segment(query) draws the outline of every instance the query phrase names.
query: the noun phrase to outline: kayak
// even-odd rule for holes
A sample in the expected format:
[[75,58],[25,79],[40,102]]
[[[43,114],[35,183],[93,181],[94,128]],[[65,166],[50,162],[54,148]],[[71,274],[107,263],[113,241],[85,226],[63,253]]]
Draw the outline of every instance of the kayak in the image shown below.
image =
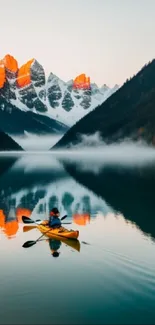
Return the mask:
[[[79,252],[80,252],[80,243],[78,239],[74,239],[63,237],[57,236],[59,235],[54,235],[50,233],[50,239],[46,239],[48,240],[52,239],[56,239],[62,242],[66,245],[69,246]],[[36,226],[24,226],[23,228],[23,232],[26,232],[31,230],[34,229],[39,228]],[[48,237],[48,234],[47,235]]]
[[50,238],[51,236],[53,239],[53,236],[57,239],[61,237],[64,237],[70,239],[77,239],[79,235],[79,231],[78,230],[74,231],[75,230],[69,230],[63,227],[52,229],[47,225],[48,221],[43,221],[42,223],[37,225],[37,227],[42,233],[46,233],[45,235]]

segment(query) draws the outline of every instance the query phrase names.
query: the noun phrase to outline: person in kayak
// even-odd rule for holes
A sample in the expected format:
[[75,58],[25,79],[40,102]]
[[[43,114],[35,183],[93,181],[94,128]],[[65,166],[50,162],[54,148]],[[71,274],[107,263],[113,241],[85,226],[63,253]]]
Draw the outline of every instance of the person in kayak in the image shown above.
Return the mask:
[[49,227],[54,228],[60,228],[61,226],[61,222],[59,218],[60,214],[59,210],[57,208],[53,208],[50,212],[49,223]]

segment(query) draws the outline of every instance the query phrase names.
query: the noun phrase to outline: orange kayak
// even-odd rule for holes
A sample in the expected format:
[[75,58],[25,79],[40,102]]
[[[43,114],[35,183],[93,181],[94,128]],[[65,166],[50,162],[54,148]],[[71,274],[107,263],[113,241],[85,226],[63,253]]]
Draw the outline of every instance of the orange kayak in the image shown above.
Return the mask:
[[[49,238],[51,238],[46,240],[48,240],[53,239],[58,240],[64,243],[65,245],[69,246],[74,249],[78,251],[79,253],[80,251],[80,244],[79,240],[74,238],[74,239],[63,237],[61,237],[57,235],[51,234],[51,233],[50,231],[50,235]],[[38,228],[36,225],[34,226],[24,226],[23,228],[23,232],[25,232]],[[46,237],[46,234],[45,235]],[[47,235],[48,237],[48,234]]]
[[77,230],[69,230],[63,227],[58,228],[54,229],[51,228],[47,225],[48,221],[43,221],[42,223],[37,225],[37,227],[42,233],[46,233],[45,235],[50,238],[50,237],[58,239],[58,238],[63,237],[71,239],[77,239],[79,235],[79,231]]

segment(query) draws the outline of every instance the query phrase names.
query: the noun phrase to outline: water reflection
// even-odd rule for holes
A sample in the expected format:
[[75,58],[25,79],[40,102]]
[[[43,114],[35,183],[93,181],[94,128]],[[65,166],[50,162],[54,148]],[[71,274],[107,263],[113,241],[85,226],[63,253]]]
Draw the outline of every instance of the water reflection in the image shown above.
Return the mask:
[[[98,161],[96,160],[95,170],[93,169],[87,168],[87,160],[76,159],[71,157],[68,160],[61,158],[64,167],[69,174],[80,184],[87,187],[87,189],[92,190],[94,194],[102,198],[116,213],[121,213],[126,219],[131,221],[137,225],[143,232],[148,234],[155,238],[155,221],[154,217],[155,209],[155,201],[154,197],[155,189],[155,168],[154,162],[143,165],[143,164],[136,166],[127,166],[119,164],[113,164],[111,165],[99,162],[99,170],[98,167]],[[98,171],[96,174],[96,167]],[[90,161],[89,166],[90,168]]]
[[[0,175],[0,219],[1,235],[0,258],[1,262],[0,283],[1,290],[0,299],[0,318],[2,324],[44,324],[51,324],[51,320],[56,324],[97,324],[144,323],[153,324],[155,319],[154,304],[155,299],[154,292],[155,278],[154,243],[148,236],[149,232],[153,237],[155,228],[153,223],[155,207],[154,192],[155,188],[153,172],[138,168],[135,172],[125,168],[114,167],[101,169],[95,174],[87,168],[80,169],[78,162],[63,161],[52,157],[30,157],[20,158]],[[77,228],[80,232],[79,241],[42,237],[33,248],[23,248],[23,243],[29,240],[37,240],[41,234],[34,224],[26,226],[21,223],[21,216],[25,215],[34,219],[48,219],[49,211],[56,204],[62,215],[67,214],[66,222],[73,222],[65,228]],[[81,165],[86,164],[81,158]],[[7,238],[15,238],[8,241]]]
[[3,209],[0,209],[0,228],[2,232],[6,235],[6,237],[10,239],[10,238],[15,237],[19,229],[19,224],[22,223],[22,215],[24,215],[28,217],[31,215],[31,211],[28,209],[23,209],[19,208],[15,210],[12,207],[7,215]]
[[53,257],[57,257],[59,256],[61,251],[61,246],[63,242],[66,246],[70,247],[75,250],[79,252],[80,252],[80,244],[79,240],[65,239],[58,240],[54,239],[49,238],[51,239],[48,240],[51,253]]
[[17,232],[19,228],[18,221],[16,218],[9,221],[4,213],[4,211],[2,210],[0,210],[0,228],[1,228],[3,233],[9,238],[10,238],[15,235],[16,235]]
[[[31,155],[28,157],[26,156],[18,158],[10,168],[7,168],[0,178],[0,209],[3,211],[1,217],[1,228],[3,231],[9,227],[10,236],[16,235],[18,230],[22,215],[29,216],[35,219],[48,219],[50,210],[56,205],[60,211],[61,215],[68,214],[68,223],[69,221],[80,226],[85,226],[90,223],[91,219],[95,218],[98,211],[102,211],[106,215],[110,208],[103,199],[101,199],[90,191],[80,185],[68,174],[60,161],[54,157],[50,156],[43,156]],[[10,217],[10,210],[12,214]]]
[[[2,231],[8,238],[15,237],[19,229],[19,224],[23,225],[22,220],[22,216],[30,217],[33,211],[27,208],[18,207],[17,209],[13,208],[11,208],[7,216],[4,211],[5,210],[0,209],[0,228]],[[76,224],[80,226],[85,226],[89,223],[91,219],[91,215],[87,213],[79,214],[77,213],[72,215],[72,219],[69,221],[74,223],[72,224]],[[37,215],[43,217],[43,213],[45,212],[45,208],[41,202],[37,210],[38,211]],[[27,232],[37,227],[34,225],[30,226],[30,225],[28,226],[23,226],[23,232]],[[35,210],[36,206],[34,206]]]
[[90,224],[91,217],[89,213],[84,213],[82,214],[74,214],[73,217],[73,222],[78,225],[82,226],[86,226],[89,222]]
[[[63,159],[63,157],[55,157],[51,155],[40,156],[34,155],[25,156],[17,158],[8,158],[9,162],[7,164],[6,159],[0,159],[0,163],[2,167],[0,177],[0,227],[4,233],[9,237],[17,235],[22,215],[29,216],[36,219],[48,219],[49,211],[56,205],[60,211],[61,215],[68,214],[68,220],[79,226],[87,226],[91,221],[95,219],[98,212],[102,212],[102,216],[107,216],[109,212],[116,214],[121,213],[126,219],[135,223],[143,232],[155,237],[155,222],[153,216],[155,209],[154,191],[155,189],[155,169],[151,166],[140,166],[132,168],[120,166],[112,166],[102,165],[100,160],[98,172],[93,169],[87,168],[87,162],[76,156],[76,159]],[[97,160],[95,165],[98,166]]]
[[60,253],[59,250],[61,246],[61,241],[59,240],[50,239],[49,242],[50,249],[51,251],[51,255],[54,257],[59,257]]

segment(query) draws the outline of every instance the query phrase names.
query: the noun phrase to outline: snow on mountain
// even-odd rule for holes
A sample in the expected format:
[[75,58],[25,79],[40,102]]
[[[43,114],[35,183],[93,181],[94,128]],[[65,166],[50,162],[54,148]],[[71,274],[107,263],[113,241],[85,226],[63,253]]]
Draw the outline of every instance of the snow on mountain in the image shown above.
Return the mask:
[[116,85],[114,88],[104,87],[99,88],[96,84],[91,84],[91,89],[89,90],[77,89],[73,89],[73,80],[66,82],[63,81],[55,75],[51,73],[47,81],[46,88],[46,99],[44,103],[47,107],[47,112],[45,114],[58,120],[70,126],[74,124],[85,115],[94,109],[94,108],[102,103],[116,91],[120,87]]
[[115,88],[110,88],[104,84],[100,89],[95,83],[90,83],[90,78],[82,74],[74,79],[67,82],[65,82],[52,73],[51,72],[46,81],[44,69],[38,61],[34,59],[30,60],[25,64],[19,68],[16,60],[8,54],[0,63],[5,69],[5,75],[4,73],[4,69],[0,71],[0,97],[3,96],[7,101],[21,110],[26,112],[28,111],[51,118],[70,127],[96,107],[102,103],[119,88],[116,84]]

